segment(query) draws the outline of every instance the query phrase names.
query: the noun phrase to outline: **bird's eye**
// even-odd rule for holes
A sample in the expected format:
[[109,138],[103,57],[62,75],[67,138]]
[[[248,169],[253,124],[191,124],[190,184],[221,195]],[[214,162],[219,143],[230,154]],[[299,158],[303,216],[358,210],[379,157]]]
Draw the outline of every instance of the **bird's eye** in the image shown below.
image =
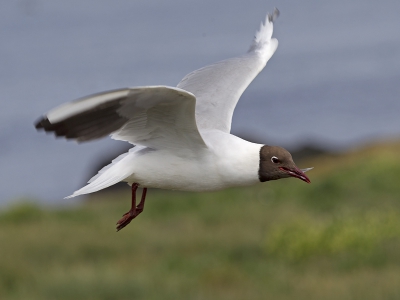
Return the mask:
[[276,156],[272,156],[274,157],[271,157],[271,161],[276,164],[281,162],[280,161]]

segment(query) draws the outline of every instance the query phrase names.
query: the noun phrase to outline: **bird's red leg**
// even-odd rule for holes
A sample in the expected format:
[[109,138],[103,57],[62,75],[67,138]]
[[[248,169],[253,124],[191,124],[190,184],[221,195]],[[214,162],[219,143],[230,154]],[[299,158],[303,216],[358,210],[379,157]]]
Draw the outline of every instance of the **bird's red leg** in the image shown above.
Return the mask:
[[136,216],[140,214],[143,210],[144,208],[145,200],[147,192],[147,188],[143,188],[141,200],[139,204],[137,205],[136,210]]
[[131,209],[126,213],[123,216],[117,223],[117,231],[121,230],[123,228],[128,225],[131,221],[143,211],[144,207],[147,190],[147,188],[144,188],[142,194],[141,200],[138,206],[136,206],[136,192],[139,185],[137,183],[133,183],[132,186],[132,200]]

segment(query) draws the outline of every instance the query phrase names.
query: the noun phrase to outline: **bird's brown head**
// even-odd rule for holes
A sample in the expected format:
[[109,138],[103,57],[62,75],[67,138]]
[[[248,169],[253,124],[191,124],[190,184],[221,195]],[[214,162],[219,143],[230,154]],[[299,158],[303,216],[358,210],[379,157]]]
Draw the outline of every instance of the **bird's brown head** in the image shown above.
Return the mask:
[[309,178],[303,173],[310,169],[306,169],[300,170],[295,164],[290,153],[285,149],[281,147],[265,145],[261,147],[260,154],[259,176],[259,180],[262,182],[284,178],[293,177],[300,179],[310,184]]

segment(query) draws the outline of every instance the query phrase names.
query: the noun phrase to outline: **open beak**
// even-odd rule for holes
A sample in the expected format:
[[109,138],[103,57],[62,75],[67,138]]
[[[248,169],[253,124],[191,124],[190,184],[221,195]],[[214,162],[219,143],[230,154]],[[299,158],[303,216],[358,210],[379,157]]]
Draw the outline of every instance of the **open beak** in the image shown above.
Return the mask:
[[307,171],[308,171],[313,168],[310,168],[301,170],[297,168],[290,169],[285,167],[280,167],[281,170],[285,172],[291,176],[299,179],[306,182],[307,183],[311,183],[310,179],[303,173]]

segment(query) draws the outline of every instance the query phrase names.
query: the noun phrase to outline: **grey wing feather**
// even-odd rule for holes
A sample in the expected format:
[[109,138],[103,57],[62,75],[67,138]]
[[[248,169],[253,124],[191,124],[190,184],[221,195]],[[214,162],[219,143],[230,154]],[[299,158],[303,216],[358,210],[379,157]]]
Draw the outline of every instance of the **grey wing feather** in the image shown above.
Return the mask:
[[[68,139],[74,139],[80,142],[88,141],[100,138],[118,130],[124,124],[128,121],[128,118],[122,117],[117,111],[121,106],[123,101],[129,93],[128,89],[121,89],[92,95],[63,105],[51,111],[44,117],[37,121],[35,125],[36,129],[42,129],[48,132],[52,132],[59,137],[64,137]],[[86,103],[94,99],[98,101],[89,107]],[[104,101],[100,101],[100,97],[104,97],[105,95],[109,97]]]
[[273,29],[273,22],[279,14],[278,10],[275,10],[273,15],[267,15],[265,22],[261,24],[259,31],[256,34],[252,44],[249,50],[246,54],[239,57],[229,59],[204,67],[189,74],[184,77],[177,87],[193,93],[196,97],[197,101],[196,106],[196,118],[199,129],[217,129],[226,132],[230,132],[232,118],[234,110],[239,99],[246,88],[265,66],[267,62],[274,53],[278,45],[278,41],[272,37]]
[[157,149],[170,148],[174,149],[187,148],[202,148],[206,146],[197,128],[195,120],[195,107],[196,99],[192,94],[177,88],[162,86],[149,86],[126,89],[121,89],[93,95],[65,104],[51,111],[44,117],[36,123],[36,128],[56,133],[54,134],[81,142],[100,138],[111,134],[112,138]]
[[243,56],[222,61],[202,68],[191,73],[184,77],[177,87],[188,91],[194,94],[197,100],[196,111],[196,118],[199,129],[217,129],[226,132],[230,132],[232,116],[236,105],[241,95],[250,83],[262,69],[264,66],[261,58],[256,53],[249,53]]

